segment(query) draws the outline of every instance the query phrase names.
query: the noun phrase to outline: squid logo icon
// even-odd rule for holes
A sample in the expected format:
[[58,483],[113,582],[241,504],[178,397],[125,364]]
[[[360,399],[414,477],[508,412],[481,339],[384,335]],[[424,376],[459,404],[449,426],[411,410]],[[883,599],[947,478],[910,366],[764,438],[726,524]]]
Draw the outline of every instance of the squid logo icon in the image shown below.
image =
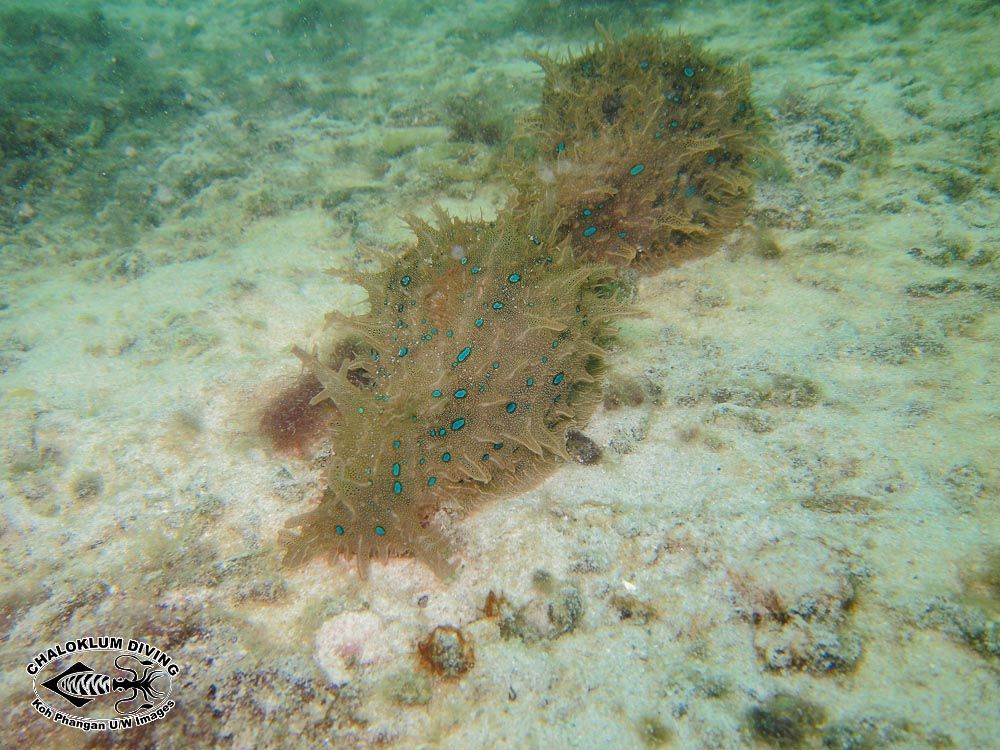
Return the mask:
[[140,640],[100,636],[69,640],[40,651],[26,666],[27,673],[33,678],[35,698],[31,705],[38,714],[56,723],[86,731],[121,730],[144,725],[164,718],[176,704],[171,697],[181,666],[170,656],[155,646]]
[[[115,711],[120,715],[133,715],[149,709],[165,696],[166,691],[157,690],[153,683],[159,678],[169,678],[166,670],[158,668],[154,661],[141,659],[131,654],[119,654],[114,661],[115,667],[120,671],[129,673],[132,677],[116,678],[95,671],[80,660],[59,674],[40,684],[60,696],[79,709],[99,697],[114,693],[129,692],[115,702]],[[141,678],[137,669],[126,666],[129,661],[142,670]]]

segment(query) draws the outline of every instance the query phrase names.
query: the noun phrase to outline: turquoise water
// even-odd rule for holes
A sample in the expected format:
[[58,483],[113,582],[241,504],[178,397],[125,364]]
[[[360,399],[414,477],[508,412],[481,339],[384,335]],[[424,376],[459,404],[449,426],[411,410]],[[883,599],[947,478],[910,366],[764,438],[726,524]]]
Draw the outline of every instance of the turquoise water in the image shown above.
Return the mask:
[[[2,548],[3,746],[120,747],[988,747],[996,743],[1000,636],[997,412],[998,12],[994,3],[544,2],[24,3],[0,2],[0,379]],[[610,357],[604,404],[574,446],[588,461],[567,462],[542,486],[463,517],[443,512],[436,520],[459,550],[459,574],[445,583],[408,557],[373,563],[368,581],[342,560],[284,570],[278,536],[286,520],[309,509],[321,492],[329,441],[282,453],[258,434],[260,408],[299,372],[289,347],[326,344],[325,313],[362,313],[369,302],[355,279],[386,265],[414,242],[403,216],[432,218],[435,204],[462,218],[492,218],[511,194],[503,165],[517,156],[522,122],[540,103],[543,73],[527,54],[576,55],[603,36],[639,30],[687,33],[731,64],[746,63],[769,134],[747,216],[713,255],[636,281],[637,318],[626,321]],[[86,733],[37,714],[25,664],[50,645],[90,635],[120,635],[153,643],[184,667],[172,682],[172,712],[143,728]],[[476,653],[453,674],[434,673],[419,645],[447,625]]]

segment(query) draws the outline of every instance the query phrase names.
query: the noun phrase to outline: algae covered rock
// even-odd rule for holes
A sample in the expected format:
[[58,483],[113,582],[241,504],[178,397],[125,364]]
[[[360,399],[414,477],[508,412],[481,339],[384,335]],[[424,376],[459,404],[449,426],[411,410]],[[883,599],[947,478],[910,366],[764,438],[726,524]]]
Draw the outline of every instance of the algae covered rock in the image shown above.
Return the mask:
[[749,93],[750,77],[746,66],[727,66],[683,36],[635,33],[618,40],[610,39],[565,62],[541,55],[533,58],[546,70],[542,105],[528,126],[528,137],[536,159],[511,169],[521,206],[546,205],[555,214],[565,215],[561,228],[569,234],[576,259],[600,260],[652,271],[709,253],[742,218],[750,193],[752,173],[750,159],[759,148],[761,122]]

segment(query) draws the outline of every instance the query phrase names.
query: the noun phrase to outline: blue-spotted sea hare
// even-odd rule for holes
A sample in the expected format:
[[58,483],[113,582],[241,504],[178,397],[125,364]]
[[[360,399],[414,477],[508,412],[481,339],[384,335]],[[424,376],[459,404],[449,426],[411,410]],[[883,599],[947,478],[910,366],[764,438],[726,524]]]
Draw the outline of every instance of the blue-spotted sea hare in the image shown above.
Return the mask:
[[561,227],[570,237],[578,260],[600,260],[651,272],[711,253],[743,217],[752,184],[752,157],[760,151],[761,121],[749,93],[750,77],[746,65],[727,66],[686,37],[636,33],[617,41],[610,38],[579,56],[563,61],[539,55],[533,57],[546,72],[541,108],[527,121],[526,136],[535,158],[514,162],[509,173],[520,194],[515,202],[527,211],[540,204],[565,217]]
[[467,511],[485,500],[522,491],[541,481],[566,457],[565,432],[586,423],[600,401],[604,351],[600,343],[610,335],[609,320],[627,309],[615,298],[614,270],[607,265],[575,262],[566,241],[543,214],[515,219],[505,211],[494,222],[464,222],[439,212],[437,229],[416,219],[410,221],[419,242],[388,269],[363,281],[372,310],[359,317],[329,316],[330,325],[353,346],[354,358],[343,358],[337,371],[299,348],[293,350],[323,386],[312,402],[333,401],[338,411],[325,491],[318,507],[290,522],[301,534],[288,537],[287,563],[294,564],[320,552],[355,557],[363,574],[370,558],[414,552],[440,575],[450,571],[448,545],[429,520],[443,506]]
[[359,316],[327,315],[334,340],[328,351],[293,350],[320,385],[310,404],[330,406],[333,451],[326,470],[326,487],[316,508],[287,522],[285,564],[299,564],[316,555],[354,559],[363,577],[371,559],[411,553],[443,577],[453,571],[452,550],[433,520],[439,509],[471,510],[485,501],[522,492],[549,476],[567,456],[566,433],[585,426],[601,400],[605,350],[615,316],[634,314],[621,300],[621,265],[649,271],[709,251],[741,218],[750,185],[748,160],[758,127],[749,95],[749,77],[744,68],[727,69],[682,37],[632,35],[562,63],[540,58],[547,73],[542,106],[530,131],[541,157],[510,172],[517,192],[495,221],[459,221],[439,210],[435,227],[413,218],[409,220],[418,242],[388,268],[359,281],[368,293],[370,312]]

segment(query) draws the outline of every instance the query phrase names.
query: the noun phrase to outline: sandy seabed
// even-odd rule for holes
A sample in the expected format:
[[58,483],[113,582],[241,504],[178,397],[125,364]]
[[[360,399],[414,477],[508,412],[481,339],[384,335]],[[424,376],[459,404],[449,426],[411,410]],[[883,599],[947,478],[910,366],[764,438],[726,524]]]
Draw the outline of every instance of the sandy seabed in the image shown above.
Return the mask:
[[[142,70],[181,103],[172,119],[92,117],[34,161],[5,145],[4,221],[0,235],[0,425],[2,432],[2,745],[29,747],[636,747],[986,748],[1000,738],[1000,515],[998,511],[998,169],[1000,20],[995,4],[783,4],[770,10],[757,3],[455,3],[390,5],[377,16],[340,2],[336,25],[307,3],[299,16],[247,3],[222,11],[105,3],[111,45],[129,43]],[[277,455],[257,434],[254,419],[263,400],[298,372],[289,345],[320,342],[325,312],[364,310],[365,292],[326,270],[367,271],[411,242],[402,215],[429,216],[433,204],[470,218],[495,213],[507,192],[498,164],[514,118],[537,104],[541,74],[523,52],[578,50],[596,38],[595,18],[617,33],[634,28],[682,29],[725,56],[751,64],[755,98],[771,119],[771,145],[747,220],[713,256],[642,280],[637,303],[649,317],[626,321],[612,356],[606,403],[584,432],[604,453],[596,464],[567,464],[538,489],[449,521],[461,572],[445,584],[412,559],[376,563],[365,582],[348,563],[317,560],[298,570],[281,570],[277,531],[317,497],[325,446],[306,456]],[[47,722],[33,711],[28,661],[54,642],[115,633],[153,643],[184,665],[173,686],[174,709],[160,721],[126,732],[89,734]],[[458,654],[455,677],[429,672],[416,646],[440,625],[458,628],[476,655]],[[59,25],[55,5],[47,31],[68,34],[63,50],[88,43]]]

